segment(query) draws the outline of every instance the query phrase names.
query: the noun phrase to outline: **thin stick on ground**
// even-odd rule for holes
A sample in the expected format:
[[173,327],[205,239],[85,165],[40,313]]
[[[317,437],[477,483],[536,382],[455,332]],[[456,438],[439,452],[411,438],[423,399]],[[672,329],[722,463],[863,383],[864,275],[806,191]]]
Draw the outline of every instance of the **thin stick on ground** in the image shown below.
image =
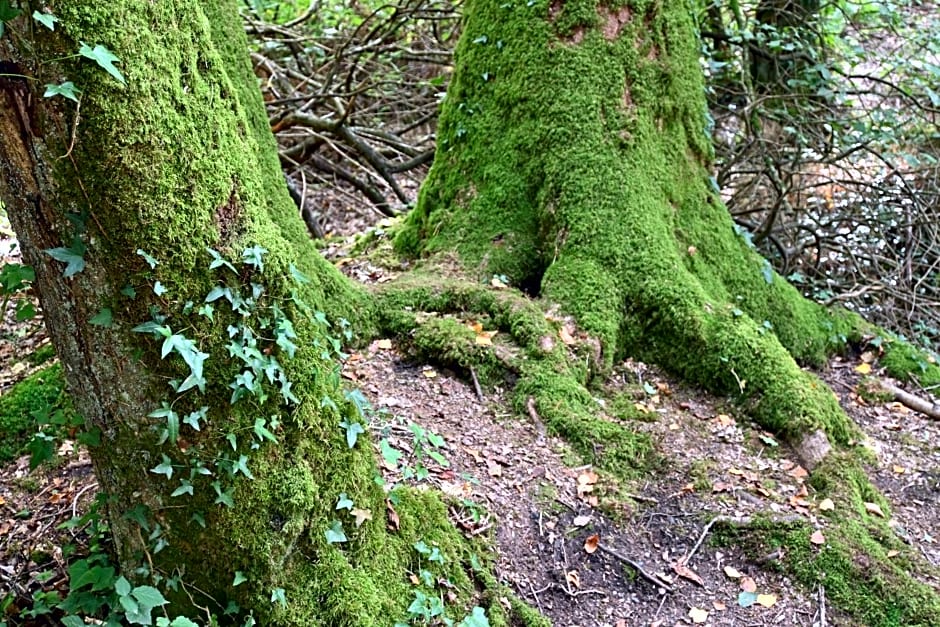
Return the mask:
[[639,564],[635,561],[625,556],[618,552],[599,544],[598,548],[603,552],[627,564],[631,567],[644,579],[669,593],[673,591],[672,587],[667,583],[655,575],[648,572]]

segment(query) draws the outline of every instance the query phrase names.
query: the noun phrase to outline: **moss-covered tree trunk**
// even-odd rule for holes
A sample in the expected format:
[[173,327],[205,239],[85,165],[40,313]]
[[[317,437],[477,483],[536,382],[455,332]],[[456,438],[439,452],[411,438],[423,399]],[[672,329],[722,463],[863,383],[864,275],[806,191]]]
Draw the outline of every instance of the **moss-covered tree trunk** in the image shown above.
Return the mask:
[[512,284],[559,303],[602,342],[606,364],[625,353],[659,363],[715,391],[742,393],[754,401],[753,413],[762,424],[799,444],[811,433],[819,447],[805,449],[807,457],[819,458],[826,447],[821,434],[845,442],[852,431],[831,392],[796,363],[821,363],[828,348],[852,325],[804,299],[756,253],[745,235],[737,233],[709,174],[712,156],[697,41],[685,2],[661,2],[474,0],[466,4],[466,32],[457,52],[456,72],[441,115],[438,154],[415,211],[395,241],[401,250],[430,254],[455,249],[471,271],[480,276],[505,275]]
[[[398,505],[399,524],[387,522],[385,494],[376,484],[373,453],[365,435],[355,440],[361,416],[339,387],[337,353],[343,312],[366,312],[361,296],[313,249],[285,188],[234,0],[88,3],[74,0],[53,0],[39,9],[57,17],[54,32],[29,17],[33,6],[8,23],[0,47],[0,194],[35,276],[46,324],[65,368],[76,405],[100,443],[90,449],[123,574],[139,583],[156,583],[173,602],[168,614],[219,615],[233,604],[265,625],[385,625],[402,615],[410,597],[406,574],[416,538],[432,543],[448,534],[442,508],[432,497],[403,493]],[[73,83],[76,101],[63,96],[44,97],[45,84]],[[360,522],[335,506],[343,493],[360,511]],[[457,565],[455,549],[441,545]]]

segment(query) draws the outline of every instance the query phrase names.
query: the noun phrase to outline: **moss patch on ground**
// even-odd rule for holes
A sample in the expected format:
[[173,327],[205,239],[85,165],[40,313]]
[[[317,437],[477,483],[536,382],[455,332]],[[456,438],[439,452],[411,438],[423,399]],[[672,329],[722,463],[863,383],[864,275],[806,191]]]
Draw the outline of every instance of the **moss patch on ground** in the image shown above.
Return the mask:
[[32,374],[16,384],[0,397],[0,463],[5,463],[24,454],[28,443],[40,426],[39,420],[61,411],[65,421],[70,423],[75,414],[66,391],[61,365],[56,364]]

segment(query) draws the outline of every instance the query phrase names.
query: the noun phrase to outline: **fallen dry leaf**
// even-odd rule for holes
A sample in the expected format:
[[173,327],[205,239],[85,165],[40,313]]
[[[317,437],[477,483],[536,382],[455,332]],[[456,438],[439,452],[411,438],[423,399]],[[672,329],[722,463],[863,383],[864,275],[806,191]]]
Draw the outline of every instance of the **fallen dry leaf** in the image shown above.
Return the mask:
[[734,486],[732,484],[723,482],[717,482],[713,484],[712,491],[714,493],[728,492],[732,491]]
[[400,526],[400,521],[399,516],[390,499],[386,499],[387,515],[387,528],[391,531],[397,531]]
[[349,511],[355,518],[356,527],[360,527],[367,520],[372,520],[372,515],[371,511],[367,509],[354,508]]
[[826,541],[824,536],[821,531],[817,530],[810,536],[810,540],[813,544],[820,545],[824,544]]
[[893,472],[897,474],[904,474],[908,471],[905,467],[898,465],[893,465],[892,468]]
[[878,504],[871,502],[865,502],[864,504],[865,510],[869,513],[877,515],[882,518],[885,518],[885,515]]
[[799,480],[805,479],[808,475],[806,469],[799,465],[797,465],[788,472],[789,475]]
[[748,576],[741,577],[740,586],[743,591],[748,592],[754,593],[757,587],[754,579]]
[[593,534],[586,539],[584,545],[584,550],[589,554],[593,554],[597,550],[599,543],[599,534]]
[[776,595],[772,594],[758,594],[756,600],[757,603],[762,606],[767,608],[772,607],[776,603],[777,599]]
[[574,518],[573,523],[576,527],[582,527],[586,525],[591,521],[592,517],[589,515],[580,515]]
[[889,559],[890,558],[894,557],[900,554],[898,550],[892,550],[894,549],[887,551],[886,555]]
[[731,566],[725,566],[723,570],[726,575],[730,578],[735,579],[741,578],[742,574],[735,568]]
[[673,565],[673,570],[680,576],[696,583],[704,587],[704,582],[702,578],[684,564],[680,562]]
[[383,350],[390,350],[392,347],[392,343],[390,339],[380,339],[376,341],[376,348]]
[[575,339],[566,327],[567,326],[562,326],[559,330],[559,336],[563,343],[567,345],[571,345],[575,343]]
[[709,613],[708,611],[697,607],[692,607],[689,612],[688,616],[692,621],[692,623],[697,624],[705,623],[708,619]]
[[855,372],[865,375],[870,374],[872,370],[871,364],[864,362],[855,367]]
[[433,368],[427,367],[426,368],[422,370],[422,372],[423,376],[430,379],[432,378],[436,378],[437,377],[437,373]]
[[716,611],[724,611],[727,609],[727,605],[724,602],[720,601],[713,601],[713,606]]
[[580,586],[580,580],[579,573],[573,570],[566,573],[566,581],[570,584],[577,588],[581,587]]

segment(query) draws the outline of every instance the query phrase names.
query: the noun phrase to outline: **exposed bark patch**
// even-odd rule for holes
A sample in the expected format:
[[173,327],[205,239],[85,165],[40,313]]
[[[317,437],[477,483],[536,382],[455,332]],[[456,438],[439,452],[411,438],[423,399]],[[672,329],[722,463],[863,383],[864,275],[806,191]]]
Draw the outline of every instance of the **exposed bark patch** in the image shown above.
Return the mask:
[[615,41],[619,36],[624,26],[632,20],[632,13],[628,6],[623,6],[615,10],[601,4],[598,8],[598,13],[601,20],[601,25],[602,33],[605,39],[610,42]]
[[[582,24],[573,28],[569,34],[561,37],[565,43],[573,45],[578,45],[584,40],[585,28]],[[564,4],[563,0],[553,0],[549,7],[549,21],[555,25],[562,14],[564,10]]]
[[214,218],[219,234],[219,245],[223,247],[232,241],[236,233],[237,228],[240,223],[241,209],[237,193],[237,183],[233,182],[232,190],[227,201],[217,208],[214,214]]

